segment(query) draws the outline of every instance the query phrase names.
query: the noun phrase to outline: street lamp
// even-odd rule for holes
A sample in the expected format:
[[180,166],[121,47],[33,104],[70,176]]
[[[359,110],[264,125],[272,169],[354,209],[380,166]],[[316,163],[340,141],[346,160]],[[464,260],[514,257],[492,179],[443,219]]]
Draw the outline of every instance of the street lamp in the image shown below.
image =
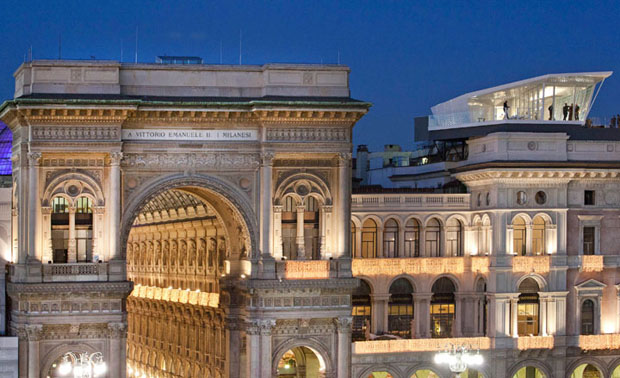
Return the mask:
[[73,378],[90,378],[102,376],[106,373],[107,367],[106,363],[103,360],[103,354],[100,352],[96,352],[92,354],[86,352],[80,353],[67,352],[63,357],[63,359],[58,368],[58,372],[62,377],[73,372]]
[[450,348],[445,351],[435,354],[434,359],[435,363],[441,365],[447,365],[451,372],[454,373],[457,378],[459,378],[461,373],[465,372],[469,366],[480,366],[483,362],[483,358],[479,351],[474,354],[470,352],[468,347],[451,345]]

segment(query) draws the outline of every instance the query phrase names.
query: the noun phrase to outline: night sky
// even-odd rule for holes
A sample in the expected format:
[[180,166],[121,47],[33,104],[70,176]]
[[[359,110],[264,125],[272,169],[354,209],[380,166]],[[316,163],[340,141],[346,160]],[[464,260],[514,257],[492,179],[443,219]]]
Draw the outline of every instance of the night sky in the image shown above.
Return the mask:
[[620,1],[553,2],[549,1],[474,2],[464,1],[246,1],[93,1],[50,1],[4,0],[0,20],[0,32],[3,44],[0,50],[0,96],[6,100],[13,95],[13,74],[32,45],[34,59],[58,59],[58,39],[62,34],[62,57],[70,59],[120,59],[122,42],[124,61],[133,61],[135,52],[135,29],[139,29],[139,62],[154,62],[156,55],[195,55],[204,58],[206,63],[220,63],[220,45],[223,64],[238,64],[240,29],[242,33],[242,57],[244,65],[275,62],[318,63],[336,63],[340,54],[340,62],[351,67],[352,97],[374,103],[369,113],[355,126],[354,144],[367,144],[374,152],[389,143],[399,143],[408,149],[413,145],[413,117],[429,114],[431,106],[467,92],[543,74],[586,71],[617,71],[604,85],[590,116],[608,119],[620,110]]

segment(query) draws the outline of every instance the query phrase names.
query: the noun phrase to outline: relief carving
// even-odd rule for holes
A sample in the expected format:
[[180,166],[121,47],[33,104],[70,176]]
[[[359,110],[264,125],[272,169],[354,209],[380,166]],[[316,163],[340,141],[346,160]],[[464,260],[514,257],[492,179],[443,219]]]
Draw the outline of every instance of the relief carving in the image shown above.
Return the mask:
[[258,156],[254,154],[245,154],[237,153],[233,154],[221,153],[212,153],[192,154],[188,153],[174,154],[148,154],[126,154],[121,163],[123,167],[134,168],[172,168],[177,169],[181,167],[187,168],[210,169],[254,169],[258,168],[260,161]]

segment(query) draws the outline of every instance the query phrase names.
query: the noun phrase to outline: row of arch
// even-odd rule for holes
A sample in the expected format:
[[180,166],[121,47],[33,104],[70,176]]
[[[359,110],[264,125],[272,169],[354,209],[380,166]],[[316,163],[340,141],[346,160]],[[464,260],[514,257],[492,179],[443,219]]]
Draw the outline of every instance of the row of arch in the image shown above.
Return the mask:
[[[620,361],[617,360],[608,365],[592,358],[578,359],[570,365],[567,370],[569,378],[620,378]],[[434,367],[424,365],[411,368],[408,372],[404,372],[392,365],[379,365],[364,370],[359,376],[359,378],[398,378],[402,377],[413,378],[439,378],[448,377]],[[553,370],[549,364],[538,360],[528,360],[519,362],[509,369],[505,377],[516,378],[560,378],[553,375]],[[493,376],[484,369],[475,370],[471,369],[461,374],[462,377],[473,378],[489,378]]]
[[[388,216],[383,219],[375,215],[368,215],[361,219],[353,215],[351,222],[351,243],[352,255],[357,258],[398,257],[402,258],[417,257],[454,257],[468,255],[492,254],[493,241],[491,218],[488,214],[476,214],[470,224],[465,217],[458,214],[449,215],[445,220],[442,216],[430,214],[424,218],[412,215],[404,219],[395,215]],[[550,216],[545,213],[539,213],[531,217],[527,214],[521,213],[514,216],[506,230],[509,245],[508,252],[517,255],[541,255],[554,252],[555,226]]]

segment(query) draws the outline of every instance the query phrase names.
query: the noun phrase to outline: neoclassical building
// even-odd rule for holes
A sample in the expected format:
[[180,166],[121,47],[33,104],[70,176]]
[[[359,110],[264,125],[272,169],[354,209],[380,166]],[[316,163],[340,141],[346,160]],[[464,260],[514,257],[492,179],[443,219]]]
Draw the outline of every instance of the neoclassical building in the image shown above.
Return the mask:
[[550,75],[471,94],[433,108],[433,116],[416,120],[416,137],[434,141],[423,153],[388,154],[377,167],[364,149],[359,149],[352,174],[352,128],[371,106],[350,96],[348,67],[324,65],[213,66],[198,64],[122,64],[115,62],[35,61],[22,64],[15,74],[15,96],[0,107],[0,119],[13,131],[11,236],[7,253],[7,333],[19,340],[19,377],[61,377],[59,366],[68,352],[103,352],[108,377],[263,377],[449,378],[448,368],[433,363],[433,354],[451,345],[465,345],[485,356],[484,366],[466,373],[467,378],[620,377],[620,196],[620,131],[586,127],[587,113],[606,73]]

